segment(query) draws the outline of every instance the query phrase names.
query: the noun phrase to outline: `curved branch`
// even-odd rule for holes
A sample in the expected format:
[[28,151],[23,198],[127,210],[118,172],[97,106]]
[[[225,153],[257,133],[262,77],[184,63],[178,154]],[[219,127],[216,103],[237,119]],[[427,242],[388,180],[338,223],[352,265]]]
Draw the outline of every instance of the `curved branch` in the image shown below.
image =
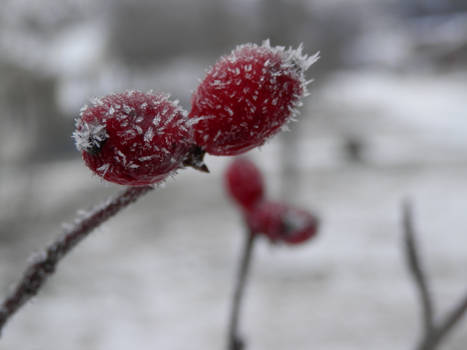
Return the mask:
[[403,212],[403,222],[405,249],[406,256],[409,269],[419,292],[422,308],[422,316],[424,324],[424,331],[421,339],[417,346],[416,350],[432,350],[436,349],[454,327],[460,321],[467,311],[467,294],[462,298],[446,316],[444,320],[437,322],[434,321],[434,312],[433,301],[429,289],[427,281],[418,252],[417,245],[415,239],[415,231],[413,225],[411,205],[409,201],[405,201],[402,208]]
[[467,292],[459,303],[454,307],[441,324],[438,328],[438,337],[440,338],[445,336],[462,318],[466,314],[467,310]]
[[453,308],[447,315],[444,320],[437,325],[434,330],[431,334],[426,334],[421,344],[418,348],[420,350],[434,350],[446,337],[458,323],[467,312],[467,292],[462,299]]
[[115,197],[110,199],[93,209],[83,217],[75,221],[75,223],[53,242],[43,251],[35,257],[12,292],[2,303],[0,307],[0,333],[9,319],[30,299],[38,293],[40,289],[47,279],[55,270],[57,265],[62,258],[94,229],[149,191],[153,189],[153,186],[142,186],[140,187],[130,187]]
[[415,230],[413,226],[411,203],[407,200],[403,204],[402,210],[403,214],[404,243],[405,253],[409,270],[417,288],[419,294],[422,311],[422,318],[424,326],[424,330],[425,334],[430,334],[434,327],[434,309],[432,297],[429,289],[428,284],[418,251],[418,247],[415,238]]

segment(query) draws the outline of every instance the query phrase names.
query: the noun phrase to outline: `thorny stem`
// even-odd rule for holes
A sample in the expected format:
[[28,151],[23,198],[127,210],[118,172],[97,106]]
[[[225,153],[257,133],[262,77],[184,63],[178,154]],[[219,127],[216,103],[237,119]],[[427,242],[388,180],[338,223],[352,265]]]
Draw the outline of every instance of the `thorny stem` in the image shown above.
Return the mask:
[[35,257],[24,273],[21,279],[12,292],[2,303],[0,307],[0,333],[7,322],[27,301],[37,294],[42,286],[50,275],[54,272],[59,261],[93,230],[127,206],[149,191],[153,189],[153,186],[142,186],[140,187],[130,187],[115,197],[108,200],[91,211],[84,217],[76,220],[74,224],[61,235],[43,251]]
[[417,244],[415,238],[415,232],[413,224],[411,204],[408,200],[403,203],[403,218],[404,240],[404,246],[408,267],[417,288],[420,298],[422,310],[422,318],[424,326],[424,334],[430,334],[434,327],[434,322],[433,317],[434,311],[433,302],[419,254]]
[[235,286],[229,324],[228,341],[228,350],[243,350],[245,346],[244,342],[238,331],[240,309],[243,298],[246,281],[248,277],[253,249],[256,235],[254,232],[248,231],[246,235],[245,244],[242,253]]
[[467,311],[467,292],[464,296],[441,321],[435,322],[434,317],[433,302],[428,288],[425,274],[422,267],[417,249],[417,245],[415,239],[415,231],[413,226],[412,213],[410,202],[407,201],[403,203],[403,222],[405,249],[409,269],[414,279],[416,286],[419,291],[423,312],[424,331],[421,339],[416,348],[418,350],[435,350],[459,321],[460,321]]

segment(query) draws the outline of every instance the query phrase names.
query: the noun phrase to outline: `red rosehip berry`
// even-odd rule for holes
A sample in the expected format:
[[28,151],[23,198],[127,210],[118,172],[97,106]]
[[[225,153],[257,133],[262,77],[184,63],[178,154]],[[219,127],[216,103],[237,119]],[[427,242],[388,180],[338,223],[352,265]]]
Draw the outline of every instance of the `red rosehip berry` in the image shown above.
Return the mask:
[[233,198],[237,201],[239,205],[246,209],[250,208],[264,198],[264,192],[263,177],[259,170],[252,161],[245,158],[237,158],[228,167],[225,174],[225,180],[227,189],[232,198]]
[[206,76],[192,96],[192,109],[189,115],[195,131],[194,137],[197,144],[206,152],[215,155],[237,155],[262,144],[282,127],[297,111],[302,99],[307,93],[304,73],[318,58],[317,54],[310,57],[302,53],[302,47],[295,49],[280,47],[271,47],[268,40],[261,45],[249,44],[239,46],[228,55],[221,58],[208,72]]
[[283,203],[270,201],[262,201],[245,214],[249,228],[254,233],[260,233],[265,235],[273,242],[284,242],[288,244],[299,244],[313,237],[317,234],[319,223],[317,218],[310,213],[306,211]]
[[185,111],[175,102],[169,100],[168,95],[160,93],[145,93],[138,91],[128,91],[123,93],[113,94],[93,101],[92,106],[83,107],[76,122],[76,129],[73,136],[87,166],[98,175],[109,181],[124,185],[146,185],[158,182],[183,165],[183,161],[193,143],[191,130],[188,126],[188,121]]

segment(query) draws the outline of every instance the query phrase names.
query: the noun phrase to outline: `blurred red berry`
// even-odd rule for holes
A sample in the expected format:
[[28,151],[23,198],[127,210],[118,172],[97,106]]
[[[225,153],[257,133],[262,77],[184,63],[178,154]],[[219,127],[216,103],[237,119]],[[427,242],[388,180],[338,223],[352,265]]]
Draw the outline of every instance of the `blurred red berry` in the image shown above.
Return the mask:
[[296,114],[302,98],[307,94],[304,72],[318,59],[317,55],[310,57],[302,53],[302,47],[295,49],[280,47],[271,47],[268,40],[261,45],[249,44],[239,46],[227,56],[223,56],[208,72],[206,76],[192,96],[192,109],[189,116],[194,127],[196,143],[208,153],[215,155],[237,155],[262,144]]
[[229,166],[226,171],[225,176],[226,186],[230,195],[237,201],[239,205],[247,209],[251,207],[259,201],[263,199],[264,191],[263,179],[259,170],[252,161],[245,158],[236,158]]
[[283,203],[271,201],[263,201],[247,212],[246,217],[250,230],[254,233],[260,233],[266,235],[272,242],[284,242],[288,244],[299,244],[315,236],[319,227],[318,219],[310,213],[306,211]]
[[169,100],[168,95],[160,93],[145,93],[138,91],[128,91],[123,93],[113,94],[99,99],[95,99],[90,107],[86,106],[82,108],[80,115],[76,122],[76,130],[73,136],[87,166],[98,175],[109,181],[125,185],[141,185],[152,184],[162,180],[172,172],[181,167],[187,153],[193,144],[192,137],[185,111],[177,103]]

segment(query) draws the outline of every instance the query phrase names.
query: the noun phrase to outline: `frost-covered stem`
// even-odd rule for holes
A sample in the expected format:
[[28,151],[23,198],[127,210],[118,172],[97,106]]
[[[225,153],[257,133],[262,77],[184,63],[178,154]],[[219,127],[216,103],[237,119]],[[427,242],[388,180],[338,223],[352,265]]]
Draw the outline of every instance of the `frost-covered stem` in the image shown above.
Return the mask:
[[154,188],[151,186],[143,186],[139,187],[130,187],[117,196],[106,201],[92,210],[84,217],[79,219],[43,251],[35,257],[24,273],[21,279],[12,292],[2,303],[0,307],[0,334],[6,323],[16,311],[17,311],[30,299],[36,295],[49,276],[54,272],[57,265],[62,258],[76,245],[93,230],[127,206],[149,191]]
[[245,244],[242,253],[236,281],[230,317],[228,336],[228,350],[240,350],[244,349],[245,345],[243,340],[239,334],[238,328],[239,322],[239,317],[241,305],[243,299],[244,291],[249,272],[251,259],[256,235],[255,233],[248,231],[246,235]]
[[404,247],[409,270],[417,288],[419,294],[422,311],[422,319],[424,326],[424,334],[431,334],[434,327],[434,309],[433,302],[419,254],[417,244],[415,238],[415,231],[413,225],[411,205],[409,201],[405,201],[402,208],[403,212]]

